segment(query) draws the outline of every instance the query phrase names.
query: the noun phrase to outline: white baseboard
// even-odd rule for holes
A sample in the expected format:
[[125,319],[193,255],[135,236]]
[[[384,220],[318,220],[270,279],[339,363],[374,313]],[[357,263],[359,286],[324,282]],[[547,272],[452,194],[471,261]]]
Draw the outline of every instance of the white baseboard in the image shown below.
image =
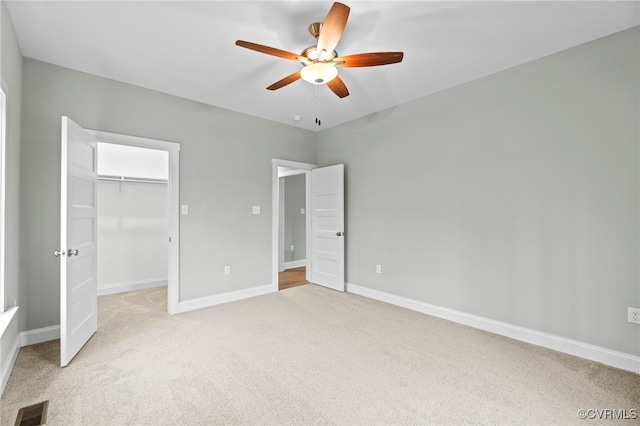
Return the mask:
[[38,329],[26,331],[20,333],[20,347],[28,346],[53,340],[60,339],[60,325],[56,325]]
[[118,283],[103,285],[99,285],[97,291],[99,296],[131,291],[146,289],[156,287],[166,286],[168,281],[166,277],[162,278],[158,278],[131,282]]
[[293,261],[284,263],[285,270],[295,268],[302,267],[306,266],[306,259],[302,259],[302,260]]
[[247,289],[220,294],[186,301],[179,302],[177,314],[199,309],[210,307],[221,304],[240,300],[262,295],[274,292],[274,288],[273,284],[260,286]]
[[5,389],[10,377],[11,373],[19,354],[20,348],[19,341],[19,337],[17,334],[8,352],[7,359],[3,359],[1,367],[2,369],[0,373],[0,396],[2,395]]
[[568,354],[580,357],[625,370],[640,373],[640,357],[577,341],[498,321],[406,298],[348,283],[347,288],[348,292],[384,302],[472,327]]
[[3,394],[16,361],[20,350],[18,329],[17,324],[17,312],[18,308],[14,307],[1,314],[0,323],[0,396]]

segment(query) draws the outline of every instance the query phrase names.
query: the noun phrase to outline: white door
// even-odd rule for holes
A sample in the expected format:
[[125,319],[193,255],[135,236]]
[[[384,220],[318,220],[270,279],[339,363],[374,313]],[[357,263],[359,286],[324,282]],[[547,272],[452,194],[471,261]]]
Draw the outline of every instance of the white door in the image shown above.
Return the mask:
[[60,301],[61,311],[60,317],[61,327],[61,366],[66,366],[97,330],[97,302],[96,239],[97,230],[96,217],[96,186],[97,182],[96,165],[96,141],[91,135],[67,117],[62,117],[61,154],[61,247],[55,254],[61,259],[60,278],[61,297]]
[[312,216],[312,265],[311,282],[339,291],[345,291],[344,272],[344,164],[330,166],[311,170]]

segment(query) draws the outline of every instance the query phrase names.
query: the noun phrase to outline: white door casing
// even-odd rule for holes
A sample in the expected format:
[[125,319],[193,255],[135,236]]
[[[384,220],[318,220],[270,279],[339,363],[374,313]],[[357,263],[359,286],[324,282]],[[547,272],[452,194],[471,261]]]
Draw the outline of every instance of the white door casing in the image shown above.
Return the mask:
[[55,253],[61,259],[60,274],[60,309],[61,366],[65,367],[88,341],[97,329],[97,267],[96,238],[97,234],[96,211],[96,190],[97,186],[96,157],[97,142],[93,136],[67,117],[62,117],[61,149],[61,226],[60,249]]
[[285,187],[286,181],[284,177],[278,176],[278,201],[279,205],[278,209],[279,213],[278,220],[279,221],[278,225],[279,233],[278,237],[279,241],[278,246],[278,272],[283,272],[285,269],[285,203]]
[[312,230],[311,261],[312,267],[311,282],[339,291],[345,291],[344,270],[344,164],[312,169],[311,174],[311,186]]

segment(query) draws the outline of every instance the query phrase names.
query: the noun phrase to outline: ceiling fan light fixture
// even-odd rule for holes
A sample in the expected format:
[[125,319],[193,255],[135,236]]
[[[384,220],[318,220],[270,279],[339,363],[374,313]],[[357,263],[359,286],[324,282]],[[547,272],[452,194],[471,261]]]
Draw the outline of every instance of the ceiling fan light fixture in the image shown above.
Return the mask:
[[304,66],[300,73],[301,77],[306,81],[313,84],[324,84],[332,80],[337,76],[338,72],[337,68],[333,64],[324,62],[316,62],[309,65]]

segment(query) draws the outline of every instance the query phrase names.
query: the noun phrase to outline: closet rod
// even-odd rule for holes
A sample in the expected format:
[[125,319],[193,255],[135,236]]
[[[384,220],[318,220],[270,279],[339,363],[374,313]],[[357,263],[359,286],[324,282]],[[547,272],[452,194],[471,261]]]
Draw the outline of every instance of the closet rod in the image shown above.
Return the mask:
[[168,184],[168,180],[159,179],[143,178],[138,178],[122,176],[98,175],[97,178],[99,180],[109,181],[124,182],[140,183],[163,184]]

